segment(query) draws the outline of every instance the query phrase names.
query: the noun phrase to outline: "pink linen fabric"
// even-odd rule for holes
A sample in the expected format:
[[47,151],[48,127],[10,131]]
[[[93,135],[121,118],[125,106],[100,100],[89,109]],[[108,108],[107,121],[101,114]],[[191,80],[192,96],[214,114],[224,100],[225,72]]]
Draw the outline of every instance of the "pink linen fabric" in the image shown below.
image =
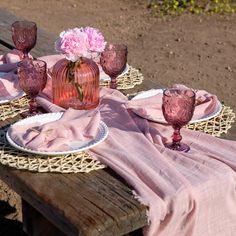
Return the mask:
[[[126,180],[134,189],[134,194],[140,202],[148,206],[148,224],[144,229],[144,236],[229,236],[236,235],[236,176],[235,172],[236,168],[236,142],[217,138],[211,136],[206,134],[185,129],[182,129],[183,141],[190,145],[191,149],[189,153],[183,153],[170,150],[164,147],[165,141],[171,141],[171,136],[173,131],[170,126],[148,121],[140,117],[127,108],[128,101],[126,97],[116,90],[101,88],[101,100],[100,107],[101,119],[109,126],[109,136],[105,141],[89,151],[97,159],[111,168]],[[40,100],[46,110],[50,102],[43,98]],[[59,108],[52,104],[48,107],[48,111],[55,111]]]
[[144,229],[145,235],[152,236],[200,236],[204,235],[211,236],[227,236],[236,234],[236,192],[235,188],[236,184],[236,142],[223,140],[211,136],[203,133],[183,129],[183,135],[184,141],[190,145],[191,149],[190,153],[181,153],[167,149],[162,145],[168,140],[169,142],[173,131],[169,126],[147,121],[130,112],[126,108],[126,98],[117,91],[107,90],[103,89],[100,94],[103,96],[100,107],[102,118],[109,128],[109,138],[91,151],[94,156],[117,172],[120,175],[134,188],[139,200],[149,207],[148,215],[149,225]]
[[4,98],[11,99],[11,97],[15,97],[16,96],[22,91],[19,85],[18,79],[17,75],[13,72],[7,72],[9,73],[0,74],[0,98]]
[[17,75],[15,73],[17,65],[17,62],[19,62],[22,55],[21,54],[23,53],[15,49],[10,52],[4,55],[0,55],[0,72],[4,72],[5,73],[0,73],[0,98],[2,97],[10,99],[10,98],[15,96],[21,92]]
[[70,143],[76,141],[90,141],[96,136],[100,122],[100,114],[99,110],[91,110],[87,111],[77,110],[70,108],[63,113],[62,117],[58,120],[46,123],[42,125],[40,122],[28,124],[20,125],[22,124],[11,126],[9,132],[10,137],[19,145],[33,150],[40,151],[65,151],[70,150]]
[[[165,121],[162,111],[162,93],[159,93],[155,95],[147,98],[145,98],[132,100],[127,103],[127,108],[130,109],[137,114],[145,118],[153,120],[161,120]],[[217,96],[208,93],[207,91],[203,90],[197,90],[196,93],[196,103],[194,113],[192,119],[193,120],[197,120],[205,117],[214,112],[218,104],[217,103],[218,101]],[[174,87],[179,88],[186,89],[187,87],[183,85],[178,84],[173,86]]]

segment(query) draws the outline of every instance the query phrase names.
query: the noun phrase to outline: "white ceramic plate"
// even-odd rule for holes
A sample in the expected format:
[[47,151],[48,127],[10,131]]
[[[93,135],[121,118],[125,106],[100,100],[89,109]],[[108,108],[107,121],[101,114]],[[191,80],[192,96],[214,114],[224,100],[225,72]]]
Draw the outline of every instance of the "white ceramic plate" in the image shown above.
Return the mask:
[[[203,118],[197,119],[193,119],[188,123],[190,124],[200,122],[211,119],[212,118],[216,116],[221,112],[222,108],[222,106],[220,102],[218,101],[215,109],[212,113],[202,117]],[[134,97],[131,99],[139,99],[151,97],[160,93],[163,93],[163,90],[161,89],[153,89],[151,90],[145,91],[138,94]],[[164,123],[166,124],[167,122],[165,120],[163,115],[159,117],[151,117],[151,115],[148,119],[155,122]],[[140,115],[139,113],[138,115]]]
[[[2,97],[0,94],[0,104],[8,103],[9,102],[24,96],[26,94],[22,91],[19,91],[19,92],[11,96],[6,96]],[[0,77],[5,75],[7,73],[5,72],[0,72]]]
[[[48,151],[39,151],[26,148],[19,145],[12,140],[9,134],[9,132],[6,133],[6,137],[11,146],[22,151],[31,153],[35,154],[51,156],[60,155],[64,155],[72,153],[74,153],[86,150],[91,148],[97,145],[102,142],[107,138],[108,134],[108,128],[105,123],[101,121],[99,126],[98,128],[98,132],[96,136],[93,140],[87,141],[74,141],[69,144],[70,148],[70,150],[64,151],[46,152]],[[56,113],[50,113],[38,115],[26,118],[13,124],[12,126],[17,125],[31,124],[32,123],[39,122],[43,124],[60,119],[63,113],[64,112],[60,112]]]
[[[100,80],[106,81],[110,81],[112,79],[106,74],[105,73],[105,72],[101,70],[100,71]],[[126,72],[127,74],[129,70],[129,66],[127,63],[126,66],[124,70],[117,78],[118,78],[126,74]]]

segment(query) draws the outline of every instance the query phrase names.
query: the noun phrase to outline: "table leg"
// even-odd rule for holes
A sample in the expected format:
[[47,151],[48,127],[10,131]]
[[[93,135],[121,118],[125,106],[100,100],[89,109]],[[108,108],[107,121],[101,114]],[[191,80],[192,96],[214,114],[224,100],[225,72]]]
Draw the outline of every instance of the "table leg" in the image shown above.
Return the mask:
[[23,225],[23,229],[26,234],[32,236],[64,236],[66,235],[62,232],[50,222],[40,213],[24,200],[22,198],[22,205]]

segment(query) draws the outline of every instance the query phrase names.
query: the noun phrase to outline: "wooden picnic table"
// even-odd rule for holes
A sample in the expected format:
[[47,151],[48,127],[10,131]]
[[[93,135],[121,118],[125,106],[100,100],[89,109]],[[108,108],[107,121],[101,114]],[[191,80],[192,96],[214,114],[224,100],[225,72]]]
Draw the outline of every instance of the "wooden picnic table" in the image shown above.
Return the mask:
[[[124,235],[130,232],[134,232],[133,235],[138,235],[139,231],[135,231],[141,228],[147,224],[146,213],[147,207],[141,204],[133,197],[132,190],[121,177],[108,168],[87,173],[68,174],[44,173],[36,173],[9,168],[0,164],[0,179],[6,183],[21,196],[22,200],[24,229],[30,235],[71,235],[91,236],[102,235]],[[0,9],[0,53],[8,52],[12,46],[10,26],[13,22],[19,18],[7,12]],[[51,54],[55,54],[53,44],[56,38],[55,36],[39,30],[38,35],[38,41],[36,46],[31,53],[35,57]],[[143,84],[125,92],[131,93],[156,87],[159,86],[155,83],[145,79]],[[223,137],[236,140],[236,125]],[[10,124],[22,117],[18,116],[1,122],[0,123],[0,128]]]

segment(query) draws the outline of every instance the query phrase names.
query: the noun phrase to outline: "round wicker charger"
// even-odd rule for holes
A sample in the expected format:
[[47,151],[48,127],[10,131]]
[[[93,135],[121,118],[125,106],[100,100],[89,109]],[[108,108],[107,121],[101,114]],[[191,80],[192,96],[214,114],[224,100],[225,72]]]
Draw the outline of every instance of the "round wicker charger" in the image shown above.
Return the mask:
[[6,139],[6,135],[7,127],[0,129],[0,163],[4,165],[18,169],[31,171],[36,172],[49,172],[68,173],[72,173],[85,172],[87,173],[93,170],[103,169],[105,166],[98,161],[93,159],[88,153],[84,152],[80,152],[75,154],[71,154],[60,156],[47,156],[35,155],[17,150],[9,145]]
[[191,124],[187,125],[186,127],[192,130],[195,130],[204,132],[213,136],[220,137],[220,135],[227,132],[232,126],[232,125],[235,121],[235,114],[231,108],[227,106],[223,105],[222,104],[222,109],[219,115],[216,116],[208,120]]
[[0,121],[6,120],[6,119],[14,117],[23,112],[28,110],[28,106],[29,98],[28,100],[27,96],[25,96],[19,99],[14,100],[8,103],[2,104],[0,106]]
[[[139,72],[139,70],[131,66],[129,66],[129,68],[128,73],[125,74],[121,76],[117,79],[117,89],[120,90],[130,89],[135,87],[135,85],[138,85],[142,83],[144,78],[143,79],[143,75]],[[110,81],[100,81],[100,86],[107,87],[111,86],[110,85]]]

